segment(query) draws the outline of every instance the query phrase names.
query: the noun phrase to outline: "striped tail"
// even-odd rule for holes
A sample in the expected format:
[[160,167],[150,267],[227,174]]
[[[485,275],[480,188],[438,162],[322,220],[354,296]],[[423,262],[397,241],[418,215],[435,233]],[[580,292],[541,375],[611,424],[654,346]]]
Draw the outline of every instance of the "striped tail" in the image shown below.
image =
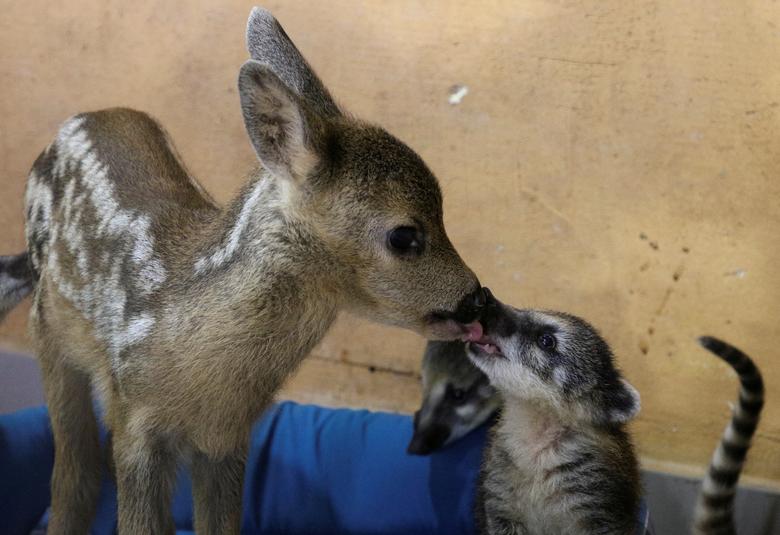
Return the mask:
[[738,375],[741,385],[738,402],[732,417],[713,456],[708,472],[704,479],[695,512],[693,531],[694,535],[726,535],[735,533],[733,518],[733,502],[738,480],[750,445],[751,439],[755,432],[764,402],[764,387],[761,373],[749,357],[731,345],[711,337],[700,337],[700,344],[731,365]]

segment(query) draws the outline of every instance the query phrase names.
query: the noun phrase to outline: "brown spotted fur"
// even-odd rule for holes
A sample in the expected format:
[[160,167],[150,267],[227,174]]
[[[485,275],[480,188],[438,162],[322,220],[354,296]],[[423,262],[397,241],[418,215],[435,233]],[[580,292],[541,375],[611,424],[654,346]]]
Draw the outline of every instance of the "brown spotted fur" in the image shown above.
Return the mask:
[[[272,400],[274,393],[327,331],[339,311],[346,310],[377,321],[415,330],[431,338],[456,338],[477,314],[479,283],[452,247],[443,227],[440,191],[433,175],[414,152],[384,130],[343,115],[270,13],[254,10],[247,35],[253,58],[242,67],[238,85],[248,135],[264,165],[227,207],[219,207],[185,170],[161,127],[147,115],[123,108],[82,114],[70,119],[35,163],[28,182],[27,225],[30,283],[34,288],[31,327],[42,369],[56,447],[49,534],[85,533],[91,521],[100,484],[101,458],[90,390],[94,385],[106,410],[105,419],[111,431],[119,501],[120,534],[174,533],[169,504],[175,465],[185,457],[192,468],[196,528],[199,533],[239,533],[244,457],[250,426]],[[425,246],[417,255],[397,255],[388,249],[387,232],[405,224],[422,228]]]

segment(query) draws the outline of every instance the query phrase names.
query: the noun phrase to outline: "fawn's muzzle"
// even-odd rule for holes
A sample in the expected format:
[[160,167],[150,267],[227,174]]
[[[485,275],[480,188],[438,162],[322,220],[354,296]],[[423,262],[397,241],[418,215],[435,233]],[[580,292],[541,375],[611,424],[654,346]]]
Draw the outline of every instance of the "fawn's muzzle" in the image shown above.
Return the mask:
[[488,288],[480,286],[461,300],[451,318],[457,322],[463,324],[467,324],[479,319],[483,309],[489,302],[493,295]]
[[478,287],[461,299],[454,310],[437,310],[428,314],[426,320],[431,328],[428,335],[433,335],[431,339],[449,340],[460,339],[464,341],[477,340],[482,336],[483,331],[480,321],[483,309],[489,304],[492,295],[486,288]]

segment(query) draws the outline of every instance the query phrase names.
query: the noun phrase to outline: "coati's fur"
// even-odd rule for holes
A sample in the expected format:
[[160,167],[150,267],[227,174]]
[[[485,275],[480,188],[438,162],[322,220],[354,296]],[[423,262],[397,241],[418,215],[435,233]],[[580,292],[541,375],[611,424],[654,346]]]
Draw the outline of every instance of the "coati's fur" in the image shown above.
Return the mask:
[[[493,430],[490,443],[485,452],[476,512],[482,533],[493,535],[516,534],[541,535],[630,534],[634,528],[640,502],[640,484],[638,463],[628,434],[623,426],[640,410],[637,392],[620,375],[614,365],[610,349],[593,328],[580,319],[565,314],[513,309],[495,301],[481,321],[485,330],[483,339],[469,344],[468,353],[475,364],[485,372],[503,400],[500,418]],[[554,348],[544,349],[536,343],[540,336],[553,337]]]
[[[637,458],[624,425],[640,411],[639,394],[619,374],[610,348],[593,327],[580,318],[557,312],[514,309],[491,299],[482,317],[483,337],[468,344],[468,356],[488,377],[504,399],[501,415],[485,453],[476,509],[480,533],[494,535],[522,534],[526,535],[581,534],[626,535],[635,533],[641,491]],[[740,376],[742,386],[738,406],[718,448],[702,487],[693,533],[698,534],[734,534],[732,508],[737,481],[763,404],[763,385],[759,371],[747,356],[726,343],[704,336],[702,344],[732,365]]]
[[733,514],[733,506],[739,478],[758,423],[764,403],[764,384],[760,371],[749,357],[737,348],[713,337],[706,336],[699,339],[701,345],[729,364],[736,372],[740,381],[740,390],[737,403],[733,411],[733,415],[714,453],[707,473],[704,478],[694,514],[693,535],[732,535],[736,533]]
[[414,415],[414,434],[408,448],[409,453],[426,455],[456,441],[489,419],[500,405],[499,396],[486,377],[467,357],[465,343],[458,341],[429,341],[426,346],[421,366],[423,398],[421,407]]

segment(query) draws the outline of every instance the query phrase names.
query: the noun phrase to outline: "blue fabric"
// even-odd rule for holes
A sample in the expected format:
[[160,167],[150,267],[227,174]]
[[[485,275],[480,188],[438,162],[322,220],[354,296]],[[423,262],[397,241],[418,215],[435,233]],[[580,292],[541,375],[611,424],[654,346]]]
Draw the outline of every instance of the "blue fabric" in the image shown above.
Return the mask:
[[[444,534],[449,535],[474,533],[472,506],[485,434],[485,426],[451,446],[427,457],[409,456],[404,452],[413,432],[411,417],[400,415],[282,403],[271,408],[253,430],[244,490],[243,534]],[[29,534],[49,503],[48,483],[53,463],[53,445],[45,407],[0,416],[0,533],[12,535]],[[107,476],[104,482],[92,533],[98,535],[116,533],[116,488]],[[192,532],[192,512],[191,483],[185,471],[181,469],[173,503],[174,520],[179,534]]]
[[38,407],[0,416],[0,533],[17,534],[29,533],[36,524],[50,502],[49,482],[53,465],[53,441],[45,407]]
[[[404,452],[412,434],[411,417],[400,415],[282,403],[271,408],[253,430],[244,491],[243,532],[249,534],[437,534],[473,533],[471,508],[485,432],[482,428],[449,448],[429,457],[409,456]],[[2,533],[27,534],[42,514],[49,500],[48,482],[52,466],[52,441],[45,408],[0,416],[0,524]],[[176,525],[181,534],[192,530],[192,512],[191,483],[185,471],[181,470],[172,508]],[[102,535],[116,532],[116,491],[112,482],[106,477],[92,533]]]

